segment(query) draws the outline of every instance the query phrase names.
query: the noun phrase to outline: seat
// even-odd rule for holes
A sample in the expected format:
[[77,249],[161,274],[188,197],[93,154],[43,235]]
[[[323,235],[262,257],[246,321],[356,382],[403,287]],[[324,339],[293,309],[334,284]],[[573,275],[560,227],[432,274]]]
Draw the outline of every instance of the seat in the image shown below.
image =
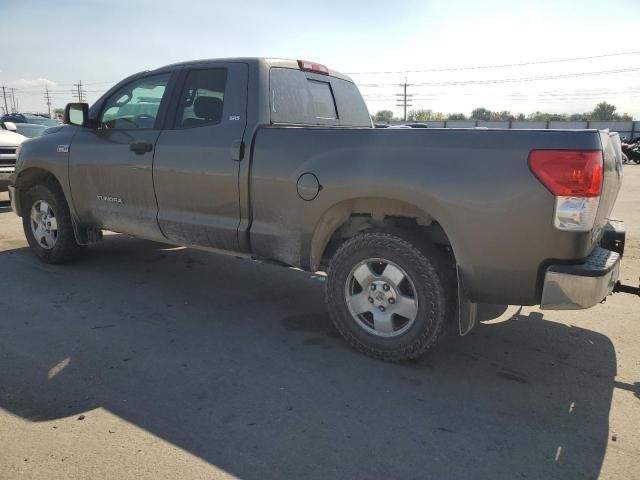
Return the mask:
[[195,118],[187,118],[182,123],[182,127],[191,127],[208,124],[215,124],[221,122],[223,107],[223,101],[216,97],[201,96],[195,99],[193,107]]

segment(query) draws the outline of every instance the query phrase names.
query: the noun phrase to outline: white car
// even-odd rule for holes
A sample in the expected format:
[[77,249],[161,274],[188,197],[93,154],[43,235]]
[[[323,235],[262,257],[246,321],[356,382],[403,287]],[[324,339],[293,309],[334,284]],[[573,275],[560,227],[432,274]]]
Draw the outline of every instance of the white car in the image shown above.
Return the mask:
[[16,155],[17,147],[28,138],[15,132],[12,130],[10,122],[5,122],[0,129],[0,192],[4,192],[8,190],[9,180],[10,175],[15,171]]

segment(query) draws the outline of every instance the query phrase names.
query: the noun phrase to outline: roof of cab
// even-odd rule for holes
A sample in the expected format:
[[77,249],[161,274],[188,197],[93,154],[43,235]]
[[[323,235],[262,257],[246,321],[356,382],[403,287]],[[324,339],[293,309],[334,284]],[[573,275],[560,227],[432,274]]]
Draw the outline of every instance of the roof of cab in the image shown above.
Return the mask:
[[[240,63],[257,64],[262,64],[270,68],[274,67],[281,68],[299,69],[298,61],[296,60],[275,58],[255,57],[234,57],[230,58],[220,58],[193,60],[174,63],[153,70],[160,71],[166,69],[173,69],[177,67],[185,67],[216,62]],[[329,75],[333,77],[345,80],[350,82],[354,82],[350,77],[335,70],[329,69]]]

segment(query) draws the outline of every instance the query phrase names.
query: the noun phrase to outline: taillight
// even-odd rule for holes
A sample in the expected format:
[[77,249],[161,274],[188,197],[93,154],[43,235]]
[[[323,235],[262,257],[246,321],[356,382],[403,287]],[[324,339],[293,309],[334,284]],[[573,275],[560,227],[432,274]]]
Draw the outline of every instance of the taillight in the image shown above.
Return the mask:
[[601,151],[536,150],[530,153],[529,160],[530,168],[542,183],[556,196],[566,196],[595,197],[600,195],[603,176],[603,157]]
[[556,198],[554,218],[554,224],[558,229],[568,231],[590,231],[594,224],[602,188],[604,165],[602,152],[598,150],[535,150],[529,154],[529,165],[532,172]]
[[299,69],[303,70],[321,74],[329,75],[329,68],[324,65],[314,62],[302,60],[298,60]]

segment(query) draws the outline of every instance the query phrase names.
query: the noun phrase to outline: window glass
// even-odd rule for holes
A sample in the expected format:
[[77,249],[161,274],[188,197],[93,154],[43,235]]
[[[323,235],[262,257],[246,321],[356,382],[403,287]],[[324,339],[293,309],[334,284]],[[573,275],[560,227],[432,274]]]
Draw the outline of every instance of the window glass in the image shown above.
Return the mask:
[[188,128],[221,123],[222,118],[224,97],[227,73],[225,69],[207,69],[193,70],[188,73],[184,86],[180,95],[175,123],[175,128]]
[[104,128],[115,129],[147,129],[154,128],[160,105],[165,94],[171,73],[167,73],[143,78],[129,83],[110,96],[105,103],[100,119],[100,123]]
[[340,109],[340,125],[371,127],[371,118],[364,100],[357,87],[351,82],[338,79],[332,79],[332,89],[336,102]]
[[290,69],[275,68],[271,70],[271,86],[272,90],[271,109],[272,122],[281,123],[310,124],[334,124],[338,117],[334,98],[330,82],[307,78],[306,72]]
[[308,107],[309,109],[317,119],[337,119],[337,114],[334,100],[330,85],[330,83],[307,79],[307,84],[309,91],[309,102]]

